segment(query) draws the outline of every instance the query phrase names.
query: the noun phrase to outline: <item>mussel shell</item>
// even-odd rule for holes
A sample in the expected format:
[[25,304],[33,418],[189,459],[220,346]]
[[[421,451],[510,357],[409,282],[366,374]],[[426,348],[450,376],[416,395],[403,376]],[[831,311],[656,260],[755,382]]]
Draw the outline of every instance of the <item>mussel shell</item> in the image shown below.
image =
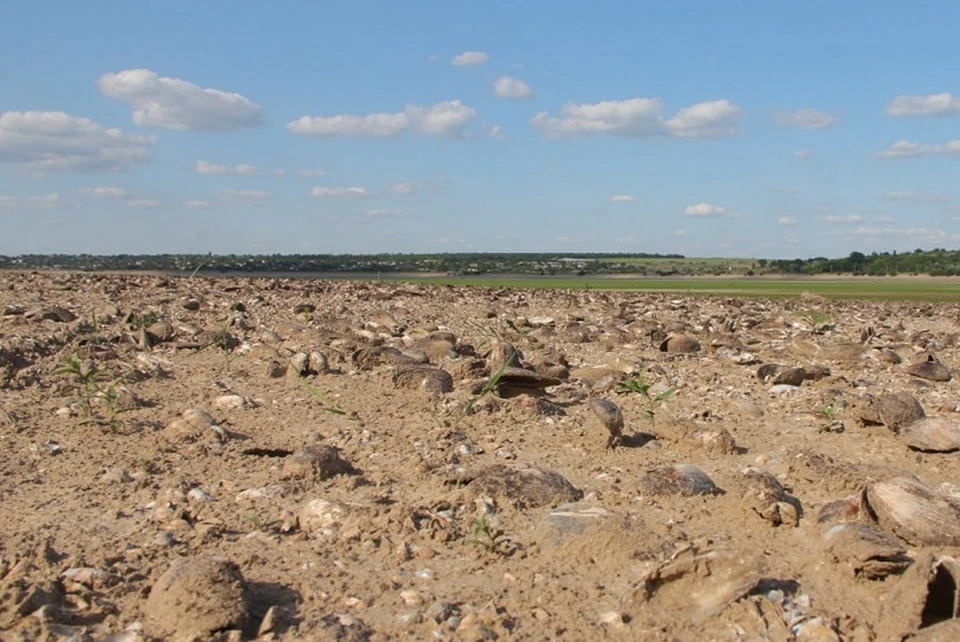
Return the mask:
[[928,417],[917,421],[900,430],[899,435],[910,448],[927,452],[951,452],[960,449],[960,423],[945,417]]
[[685,334],[675,334],[667,337],[659,346],[659,350],[663,352],[674,353],[691,353],[698,352],[701,347],[699,341],[693,337]]
[[594,413],[611,433],[617,435],[621,434],[624,424],[624,418],[621,409],[613,402],[606,399],[594,398],[589,400],[589,406]]
[[836,562],[850,565],[856,576],[872,579],[881,579],[889,575],[902,573],[914,561],[907,554],[900,541],[871,524],[851,523],[840,523],[831,527],[824,533],[823,538],[827,553]]
[[897,478],[871,484],[864,489],[862,497],[863,513],[872,516],[878,524],[909,544],[940,546],[960,546],[960,506],[937,493],[917,480],[906,478]]
[[675,465],[650,470],[639,482],[640,492],[654,495],[679,495],[687,497],[698,495],[714,495],[723,493],[703,470],[691,465]]

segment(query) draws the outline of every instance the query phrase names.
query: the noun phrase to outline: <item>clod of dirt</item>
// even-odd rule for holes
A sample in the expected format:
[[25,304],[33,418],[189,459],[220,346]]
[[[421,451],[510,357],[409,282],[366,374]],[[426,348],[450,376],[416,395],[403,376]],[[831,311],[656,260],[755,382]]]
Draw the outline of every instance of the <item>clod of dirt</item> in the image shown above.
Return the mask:
[[948,368],[941,363],[937,361],[932,356],[925,360],[909,365],[905,370],[907,373],[920,378],[938,382],[945,382],[951,380],[952,376]]
[[684,334],[675,334],[669,336],[659,344],[659,350],[662,352],[675,353],[694,353],[699,351],[701,347],[699,341],[690,335]]
[[676,553],[668,560],[647,571],[625,603],[625,610],[634,619],[642,621],[648,618],[655,620],[659,612],[668,611],[672,617],[678,617],[697,622],[716,616],[728,606],[751,592],[758,584],[763,576],[763,568],[759,560],[747,557],[729,550],[711,550],[701,553],[694,547],[690,545]]
[[523,353],[512,344],[508,342],[498,339],[493,341],[488,360],[491,372],[498,371],[501,367],[512,368],[520,368],[523,360]]
[[847,565],[855,576],[873,580],[882,579],[890,575],[902,573],[913,561],[907,554],[900,541],[871,524],[851,523],[840,523],[832,526],[824,533],[823,538],[827,554],[834,562]]
[[715,428],[700,426],[692,428],[686,432],[685,438],[691,442],[699,445],[705,452],[720,455],[728,455],[734,453],[737,447],[734,438],[726,428]]
[[561,380],[541,374],[536,371],[513,367],[509,367],[498,371],[500,375],[496,385],[497,391],[501,396],[508,397],[526,393],[536,392],[552,386],[559,385]]
[[956,421],[946,417],[926,417],[915,422],[902,429],[899,434],[900,438],[912,449],[927,452],[952,452],[960,449],[960,425]]
[[144,607],[146,630],[152,635],[168,639],[181,640],[196,638],[210,638],[216,633],[242,629],[246,624],[248,617],[248,592],[244,577],[235,563],[225,558],[210,556],[199,556],[178,560],[155,582]]
[[340,451],[336,447],[326,444],[307,444],[291,456],[285,459],[282,473],[284,477],[307,477],[320,481],[328,479],[338,475],[351,475],[359,473],[351,463],[342,457]]
[[518,509],[533,508],[580,500],[584,494],[558,473],[540,468],[533,464],[496,464],[483,469],[470,483],[470,489],[484,493],[495,499],[502,498]]
[[800,386],[807,377],[807,372],[805,368],[801,367],[795,367],[783,371],[776,375],[773,381],[774,385],[787,385]]
[[912,423],[926,416],[923,408],[918,400],[907,392],[898,392],[880,396],[868,395],[857,401],[857,408],[862,422],[868,424],[885,425],[895,432]]
[[606,444],[607,448],[617,447],[621,443],[624,420],[621,409],[614,402],[604,399],[594,398],[589,401],[589,406],[610,433]]
[[723,493],[706,473],[696,466],[688,465],[675,465],[649,470],[645,476],[639,480],[639,489],[642,494],[661,495],[678,495],[686,497],[698,495],[715,495]]
[[862,497],[863,506],[868,514],[882,527],[890,531],[909,544],[940,546],[960,546],[960,505],[942,496],[915,479],[897,478],[887,481],[870,484],[864,490]]
[[342,502],[319,499],[313,499],[305,504],[299,512],[298,517],[300,529],[311,537],[318,538],[336,537],[344,526],[345,520],[356,512],[357,508]]
[[181,417],[170,422],[163,430],[164,435],[169,441],[177,443],[191,443],[199,439],[210,438],[220,436],[222,431],[208,412],[199,409],[191,408],[184,411]]
[[925,553],[903,575],[886,597],[876,629],[883,632],[887,639],[902,639],[912,633],[911,640],[956,640],[956,637],[942,637],[944,630],[957,629],[958,606],[960,602],[960,565],[954,558]]
[[428,366],[406,366],[397,369],[393,376],[393,381],[396,387],[417,390],[421,390],[432,393],[448,393],[453,391],[453,380],[450,373],[440,368]]
[[780,483],[770,472],[754,467],[747,467],[741,471],[745,488],[744,495],[755,512],[775,526],[786,524],[794,526],[798,525],[801,512],[800,501],[789,495]]

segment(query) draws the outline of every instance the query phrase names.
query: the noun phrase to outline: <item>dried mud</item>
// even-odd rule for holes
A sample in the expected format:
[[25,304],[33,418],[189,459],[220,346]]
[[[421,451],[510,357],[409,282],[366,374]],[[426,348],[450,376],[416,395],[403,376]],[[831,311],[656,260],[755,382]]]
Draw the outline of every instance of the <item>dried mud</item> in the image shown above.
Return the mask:
[[[370,640],[413,639],[874,640],[947,639],[956,630],[959,539],[960,491],[960,397],[953,374],[959,358],[960,306],[943,304],[827,301],[814,296],[775,300],[583,291],[526,291],[380,283],[0,272],[0,634],[3,640]],[[879,496],[891,484],[911,490]]]

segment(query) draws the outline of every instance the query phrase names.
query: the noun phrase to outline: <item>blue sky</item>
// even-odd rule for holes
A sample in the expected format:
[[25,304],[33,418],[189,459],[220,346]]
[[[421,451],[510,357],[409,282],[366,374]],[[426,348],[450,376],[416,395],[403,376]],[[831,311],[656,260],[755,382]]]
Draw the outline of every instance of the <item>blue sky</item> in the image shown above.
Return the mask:
[[960,92],[955,27],[960,21],[960,4],[952,2],[595,2],[283,2],[55,2],[6,0],[0,14],[0,253],[291,253],[511,251],[679,252],[691,256],[802,257],[960,245]]

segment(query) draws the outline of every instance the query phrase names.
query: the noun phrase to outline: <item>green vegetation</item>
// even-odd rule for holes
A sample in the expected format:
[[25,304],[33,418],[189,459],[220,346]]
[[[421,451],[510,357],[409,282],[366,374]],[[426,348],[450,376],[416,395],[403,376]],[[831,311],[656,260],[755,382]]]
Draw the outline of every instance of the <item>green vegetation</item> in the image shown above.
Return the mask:
[[618,392],[625,393],[635,393],[641,395],[646,401],[648,406],[644,411],[648,416],[652,423],[655,423],[656,411],[660,405],[677,391],[677,388],[672,386],[656,394],[651,394],[651,386],[646,380],[645,373],[641,372],[632,378],[621,382],[618,387]]
[[[110,381],[108,376],[99,370],[94,363],[86,363],[74,352],[64,365],[58,370],[59,374],[68,375],[69,379],[61,389],[61,394],[72,394],[82,410],[86,422],[91,422],[115,432],[120,426],[118,415],[125,410],[120,405],[120,399],[117,385],[120,380]],[[99,412],[98,406],[102,403],[103,412]]]

